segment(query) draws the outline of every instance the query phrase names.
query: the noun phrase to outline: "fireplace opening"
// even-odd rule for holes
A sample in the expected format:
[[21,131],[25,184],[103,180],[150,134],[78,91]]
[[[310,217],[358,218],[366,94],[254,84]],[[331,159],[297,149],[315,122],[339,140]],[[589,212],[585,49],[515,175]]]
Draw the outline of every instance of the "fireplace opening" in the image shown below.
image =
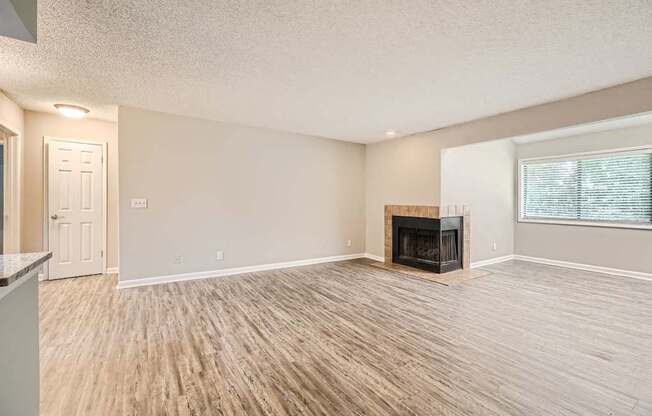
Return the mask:
[[439,219],[414,217],[392,216],[393,246],[392,262],[439,273],[443,273],[461,268],[462,262],[462,217],[450,217]]
[[430,230],[422,230],[414,228],[399,227],[399,240],[400,244],[398,257],[403,260],[409,260],[421,262],[429,264],[433,264],[439,262],[439,255],[438,232]]

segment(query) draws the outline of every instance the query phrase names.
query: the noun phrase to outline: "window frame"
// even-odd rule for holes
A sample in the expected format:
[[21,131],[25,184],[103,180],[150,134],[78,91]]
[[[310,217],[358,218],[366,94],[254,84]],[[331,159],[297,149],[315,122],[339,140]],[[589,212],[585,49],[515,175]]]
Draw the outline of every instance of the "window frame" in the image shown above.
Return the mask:
[[598,220],[576,220],[572,219],[525,217],[523,213],[523,206],[522,165],[529,162],[540,161],[552,161],[550,162],[569,160],[591,159],[597,156],[603,156],[637,154],[648,154],[652,153],[652,145],[646,145],[633,147],[601,150],[585,152],[540,157],[522,158],[518,159],[517,168],[517,223],[551,224],[557,225],[582,226],[629,229],[652,230],[652,218],[649,224]]

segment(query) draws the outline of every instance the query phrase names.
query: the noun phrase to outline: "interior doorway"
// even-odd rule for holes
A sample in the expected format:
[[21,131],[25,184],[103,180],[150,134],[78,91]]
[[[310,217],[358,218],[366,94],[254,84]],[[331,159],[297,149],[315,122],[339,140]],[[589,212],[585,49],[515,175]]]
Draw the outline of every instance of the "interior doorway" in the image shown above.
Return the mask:
[[0,221],[0,254],[4,253],[4,217],[5,219],[4,210],[4,193],[5,185],[4,187],[5,173],[5,153],[4,155],[5,146],[4,139],[0,139],[0,218],[2,218],[2,221]]
[[44,236],[46,249],[53,253],[48,265],[48,279],[56,279],[99,274],[105,271],[106,231],[106,169],[104,161],[106,150],[106,143],[70,139],[50,138],[45,137],[45,161],[44,200],[45,204],[44,215]]
[[17,131],[0,122],[0,236],[0,254],[20,252],[20,220],[21,222],[20,209],[21,166],[22,156],[21,138]]

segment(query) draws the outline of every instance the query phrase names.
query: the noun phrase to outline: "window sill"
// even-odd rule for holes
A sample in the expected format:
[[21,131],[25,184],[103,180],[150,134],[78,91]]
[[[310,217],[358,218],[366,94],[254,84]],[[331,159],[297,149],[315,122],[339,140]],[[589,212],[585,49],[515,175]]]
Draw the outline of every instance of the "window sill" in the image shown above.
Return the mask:
[[550,219],[542,219],[520,218],[516,222],[523,223],[531,223],[555,225],[578,226],[609,228],[629,229],[652,230],[652,224],[647,225],[645,224],[637,224],[615,223],[591,221],[578,221],[572,220]]

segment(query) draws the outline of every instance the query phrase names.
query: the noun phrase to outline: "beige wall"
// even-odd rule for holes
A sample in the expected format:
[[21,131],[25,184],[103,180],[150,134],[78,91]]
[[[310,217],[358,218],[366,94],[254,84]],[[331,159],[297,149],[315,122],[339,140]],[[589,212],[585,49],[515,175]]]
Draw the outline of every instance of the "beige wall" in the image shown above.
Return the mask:
[[24,114],[23,109],[16,104],[1,91],[0,92],[0,123],[13,131],[13,133],[22,134],[24,130]]
[[89,119],[78,120],[65,118],[59,115],[39,112],[25,111],[24,170],[24,184],[22,244],[22,250],[27,252],[43,250],[43,136],[63,138],[68,138],[108,142],[107,158],[108,164],[108,185],[107,194],[108,198],[107,251],[107,267],[118,267],[118,140],[116,123]]
[[[516,242],[516,254],[527,256],[643,272],[652,274],[652,257],[650,253],[652,246],[652,230],[642,230],[526,223],[518,222],[516,226],[515,236]],[[559,139],[517,145],[517,158],[542,157],[646,145],[652,145],[652,125],[643,126],[609,131]]]
[[440,156],[441,149],[559,128],[589,122],[638,113],[652,110],[652,77],[642,80],[568,99],[495,116],[430,132],[368,145],[366,151],[366,242],[367,252],[379,256],[383,256],[383,205],[388,204],[440,204],[441,165]]
[[[120,280],[128,280],[149,277],[358,253],[364,252],[364,146],[356,144],[178,116],[130,108],[120,107],[119,111],[120,163]],[[148,209],[130,209],[130,198],[148,198]],[[215,260],[217,250],[224,250],[224,261]],[[177,256],[183,257],[183,264],[174,264]],[[345,245],[350,238],[352,247]]]
[[[445,149],[442,151],[441,194],[442,205],[467,205],[471,211],[471,263],[514,254],[515,196],[515,144],[509,139]],[[492,249],[495,241],[496,249]]]

